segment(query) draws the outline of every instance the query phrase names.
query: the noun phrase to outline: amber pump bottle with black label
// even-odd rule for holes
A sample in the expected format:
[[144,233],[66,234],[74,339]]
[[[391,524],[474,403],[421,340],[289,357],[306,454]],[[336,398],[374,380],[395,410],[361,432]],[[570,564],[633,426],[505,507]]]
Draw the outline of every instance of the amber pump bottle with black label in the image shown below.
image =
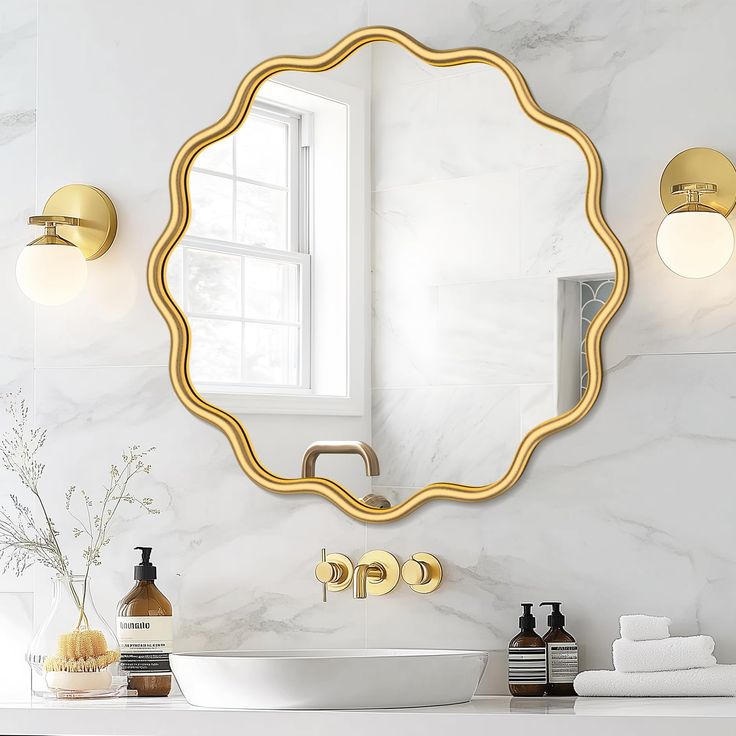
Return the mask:
[[539,606],[551,606],[551,611],[547,621],[550,628],[543,637],[547,650],[547,666],[548,670],[546,694],[552,696],[575,696],[573,682],[578,673],[578,647],[576,641],[564,628],[565,618],[560,609],[561,602],[542,602]]
[[531,612],[532,603],[522,603],[523,614],[519,620],[520,632],[510,641],[508,651],[508,674],[509,690],[512,696],[536,697],[544,695],[547,680],[546,657],[546,644],[534,629],[536,622]]
[[142,552],[142,561],[134,567],[135,585],[119,603],[117,617],[117,633],[121,654],[120,667],[128,678],[128,689],[137,690],[139,696],[152,697],[168,696],[171,689],[171,674],[169,659],[173,641],[171,604],[155,584],[157,569],[150,561],[152,547],[135,547]]

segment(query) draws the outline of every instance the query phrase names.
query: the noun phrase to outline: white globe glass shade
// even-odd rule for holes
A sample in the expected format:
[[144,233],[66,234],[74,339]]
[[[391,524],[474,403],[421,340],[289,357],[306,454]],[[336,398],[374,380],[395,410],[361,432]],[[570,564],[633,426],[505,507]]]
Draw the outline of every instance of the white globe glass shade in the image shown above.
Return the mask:
[[664,218],[657,233],[657,249],[661,259],[670,270],[681,276],[689,278],[702,278],[710,276],[721,270],[729,262],[734,250],[734,235],[732,227],[724,216],[716,212],[690,211],[672,212]]
[[19,285],[24,294],[38,304],[53,306],[64,304],[72,300],[82,291],[87,279],[87,262],[80,249],[73,246],[54,244],[38,244],[26,246],[21,252],[16,263],[16,277]]

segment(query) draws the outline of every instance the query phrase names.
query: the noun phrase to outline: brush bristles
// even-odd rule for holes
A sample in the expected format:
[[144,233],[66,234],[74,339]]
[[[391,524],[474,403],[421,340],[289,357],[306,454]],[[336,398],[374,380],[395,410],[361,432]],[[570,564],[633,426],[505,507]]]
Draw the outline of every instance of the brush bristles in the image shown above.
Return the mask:
[[68,659],[74,659],[93,658],[104,654],[108,649],[107,643],[104,634],[98,630],[77,630],[61,634],[58,639],[57,652],[58,657]]
[[119,651],[110,650],[101,655],[95,657],[72,659],[68,659],[57,656],[51,657],[47,657],[44,662],[44,670],[48,672],[93,672],[105,669],[119,659]]
[[45,671],[90,672],[103,669],[119,659],[119,651],[109,650],[103,632],[96,630],[76,630],[61,634],[58,639],[57,656],[47,657],[44,662]]

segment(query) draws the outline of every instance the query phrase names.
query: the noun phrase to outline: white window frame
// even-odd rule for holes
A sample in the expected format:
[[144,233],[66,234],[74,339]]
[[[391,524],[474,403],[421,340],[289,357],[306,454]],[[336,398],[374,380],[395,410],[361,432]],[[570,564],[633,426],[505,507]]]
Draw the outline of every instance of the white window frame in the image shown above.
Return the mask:
[[[366,394],[366,379],[370,370],[370,346],[366,344],[366,336],[370,336],[370,312],[367,308],[370,291],[370,265],[367,245],[370,241],[370,190],[368,178],[370,169],[369,110],[364,89],[319,75],[302,74],[279,75],[279,82],[267,81],[261,87],[258,94],[277,105],[282,104],[291,108],[292,92],[311,95],[344,105],[347,110],[346,190],[347,222],[344,238],[346,261],[344,276],[346,286],[345,393],[338,395],[303,390],[251,391],[228,391],[226,385],[218,384],[199,392],[211,403],[237,415],[279,414],[327,416],[362,416],[370,402]],[[303,297],[308,298],[312,325],[310,345],[310,370],[313,386],[315,373],[315,356],[312,347],[319,324],[315,325],[315,255],[311,250],[311,245],[320,240],[315,234],[314,222],[310,219],[306,224],[310,245],[310,292]],[[301,132],[309,142],[313,141],[311,118],[304,116]],[[312,185],[314,179],[312,156],[302,169]],[[312,198],[316,188],[309,187]],[[304,111],[308,113],[309,104],[304,104]]]
[[[255,102],[251,111],[260,117],[286,123],[288,130],[287,156],[288,166],[286,187],[281,187],[238,175],[235,135],[230,138],[233,149],[233,173],[229,174],[195,165],[191,171],[231,181],[233,188],[232,227],[234,239],[236,231],[237,183],[246,183],[288,192],[288,206],[286,250],[271,248],[190,235],[182,239],[183,308],[189,318],[239,322],[241,331],[241,346],[245,344],[244,330],[247,324],[270,324],[296,327],[299,335],[299,357],[297,385],[261,384],[252,383],[200,382],[199,387],[204,395],[229,396],[267,394],[305,395],[310,393],[312,369],[311,352],[311,284],[313,272],[310,254],[311,234],[311,186],[310,175],[311,165],[310,114],[302,111],[262,102]],[[189,253],[193,250],[204,251],[262,259],[275,263],[292,263],[298,266],[299,279],[298,312],[297,321],[259,319],[236,315],[225,315],[194,312],[189,308],[186,285]],[[245,258],[241,258],[241,305],[245,298]],[[241,353],[241,376],[245,374],[246,355],[244,348]]]

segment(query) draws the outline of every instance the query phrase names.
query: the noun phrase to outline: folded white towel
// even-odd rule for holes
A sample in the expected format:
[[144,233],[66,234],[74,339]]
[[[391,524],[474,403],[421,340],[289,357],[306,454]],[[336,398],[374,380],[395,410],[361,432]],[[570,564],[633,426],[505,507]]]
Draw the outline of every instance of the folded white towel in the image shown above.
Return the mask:
[[669,629],[671,622],[670,618],[644,615],[625,615],[620,617],[620,629],[622,638],[634,641],[667,639],[670,636]]
[[581,673],[574,679],[574,690],[581,697],[645,697],[736,696],[736,665],[716,665],[706,668],[658,672],[627,673],[612,671],[589,671]]
[[615,670],[622,672],[653,672],[711,667],[717,663],[713,655],[714,641],[710,636],[693,636],[691,637],[671,637],[666,639],[645,641],[631,641],[627,639],[619,639],[613,642],[613,662]]

